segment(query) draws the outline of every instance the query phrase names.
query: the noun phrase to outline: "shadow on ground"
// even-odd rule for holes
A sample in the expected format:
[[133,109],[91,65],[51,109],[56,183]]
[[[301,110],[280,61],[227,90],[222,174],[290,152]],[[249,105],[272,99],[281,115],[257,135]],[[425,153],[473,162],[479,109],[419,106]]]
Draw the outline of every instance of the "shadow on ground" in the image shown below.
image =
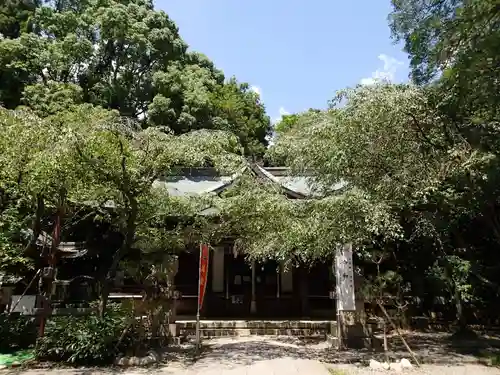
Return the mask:
[[[367,350],[347,350],[339,352],[322,339],[303,339],[287,336],[279,337],[251,336],[249,337],[221,338],[205,341],[202,352],[197,354],[192,343],[175,347],[170,347],[165,351],[163,363],[151,367],[131,370],[135,374],[160,374],[165,375],[203,373],[207,370],[216,368],[218,373],[225,369],[253,365],[259,362],[286,358],[316,360],[328,365],[345,364],[366,365],[370,359],[385,361],[385,354],[379,351]],[[482,359],[500,354],[500,336],[470,335],[465,337],[448,333],[421,333],[411,332],[403,335],[421,363],[453,365],[480,363]],[[118,374],[131,369],[114,368],[98,369],[94,368],[62,369],[50,369],[51,374],[64,375],[89,375]],[[398,361],[402,358],[411,358],[399,337],[391,335],[388,340],[390,350],[388,354],[390,361]],[[49,370],[38,369],[34,374],[45,375]]]
[[[467,335],[446,333],[422,333],[414,332],[403,335],[407,342],[420,360],[425,363],[454,364],[468,362],[479,362],[482,358],[500,354],[500,337],[498,334],[492,335],[479,335],[471,331]],[[391,336],[391,350],[396,354],[403,354],[407,351],[402,342],[397,336]]]
[[[248,337],[250,338],[218,339],[207,342],[202,352],[192,364],[196,366],[200,363],[217,363],[225,367],[233,367],[237,365],[249,365],[261,361],[287,357],[303,359],[317,360],[329,364],[366,364],[371,358],[384,362],[386,358],[384,352],[369,350],[346,350],[340,352],[332,348],[325,342],[321,340],[306,340],[288,337]],[[450,364],[471,363],[478,363],[483,358],[500,353],[500,337],[485,336],[465,337],[458,337],[448,333],[418,333],[412,332],[404,335],[404,336],[420,363]],[[403,358],[411,358],[399,337],[393,336],[388,337],[389,347],[388,356],[390,360],[399,360]]]

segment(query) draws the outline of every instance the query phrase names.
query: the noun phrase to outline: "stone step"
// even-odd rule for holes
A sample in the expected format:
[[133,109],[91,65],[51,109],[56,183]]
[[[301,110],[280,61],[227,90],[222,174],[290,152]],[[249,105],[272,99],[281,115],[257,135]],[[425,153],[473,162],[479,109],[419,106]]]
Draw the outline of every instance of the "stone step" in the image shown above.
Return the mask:
[[[335,321],[317,321],[295,320],[287,320],[283,321],[271,320],[201,320],[200,323],[201,328],[273,328],[277,329],[290,328],[328,329],[333,325],[337,325]],[[189,328],[196,328],[196,320],[177,320],[176,322],[180,327]]]
[[[234,329],[201,329],[202,336],[207,337],[237,336],[265,335],[274,336],[284,336],[309,337],[326,337],[327,333],[326,331],[312,331],[305,329],[290,329],[286,330],[272,329],[253,329],[238,328]],[[180,329],[180,336],[195,336],[196,332],[195,329]]]
[[[204,320],[200,322],[200,328],[202,337],[240,336],[261,335],[271,335],[275,336],[282,335],[304,337],[324,337],[331,332],[331,328],[336,322],[324,321],[228,321],[208,321]],[[196,333],[196,321],[177,321],[178,331],[181,336],[194,336]]]

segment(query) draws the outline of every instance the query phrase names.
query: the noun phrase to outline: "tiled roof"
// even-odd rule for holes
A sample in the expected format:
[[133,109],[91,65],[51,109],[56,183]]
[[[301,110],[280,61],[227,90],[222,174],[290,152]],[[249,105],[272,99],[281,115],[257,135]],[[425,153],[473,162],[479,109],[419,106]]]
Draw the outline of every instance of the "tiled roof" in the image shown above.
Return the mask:
[[246,166],[238,172],[232,175],[221,176],[217,174],[215,170],[210,168],[190,169],[184,170],[184,174],[180,176],[169,176],[158,180],[153,183],[153,186],[162,187],[166,188],[171,196],[199,195],[200,194],[214,192],[218,192],[222,190],[233,183],[246,170]]
[[[171,176],[155,181],[154,185],[165,187],[169,193],[173,196],[195,195],[212,192],[219,192],[229,186],[234,182],[248,169],[244,168],[237,173],[231,176],[220,176],[212,169],[204,168],[202,169],[193,169],[185,170],[183,175],[179,176]],[[311,197],[317,194],[311,177],[307,176],[302,177],[290,176],[287,168],[278,167],[266,168],[255,165],[252,169],[269,180],[280,185],[289,192],[302,197]],[[339,190],[346,186],[345,182],[334,185],[333,190]]]

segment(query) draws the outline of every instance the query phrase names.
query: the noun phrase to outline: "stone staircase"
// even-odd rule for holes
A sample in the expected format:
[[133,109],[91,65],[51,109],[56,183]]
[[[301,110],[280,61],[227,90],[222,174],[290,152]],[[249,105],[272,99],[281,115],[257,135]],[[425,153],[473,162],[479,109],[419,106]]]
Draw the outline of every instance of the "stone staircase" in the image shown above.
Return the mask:
[[[333,332],[336,332],[336,321],[282,320],[201,320],[200,325],[201,333],[202,337],[209,338],[217,337],[238,336],[263,335],[278,336],[282,335],[300,337],[318,337],[325,338]],[[177,327],[180,337],[194,337],[196,334],[196,320],[177,320]]]

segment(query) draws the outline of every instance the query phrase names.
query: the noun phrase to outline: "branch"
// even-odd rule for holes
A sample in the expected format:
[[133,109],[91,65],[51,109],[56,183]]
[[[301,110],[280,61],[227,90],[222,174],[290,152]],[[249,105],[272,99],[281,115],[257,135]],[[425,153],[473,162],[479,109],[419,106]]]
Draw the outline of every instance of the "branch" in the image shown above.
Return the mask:
[[44,203],[44,199],[42,195],[37,195],[37,206],[35,216],[33,220],[32,229],[33,236],[23,251],[25,255],[28,251],[36,246],[36,242],[42,230],[42,226],[41,222],[42,218],[45,208]]
[[497,289],[497,294],[500,293],[500,285],[496,284],[498,283],[493,282],[480,274],[473,270],[470,270],[471,274],[477,277],[480,281],[493,288]]
[[119,182],[115,176],[109,173],[104,169],[100,166],[97,160],[86,155],[85,155],[81,149],[78,144],[75,144],[75,147],[78,154],[83,160],[90,164],[97,169],[99,169],[99,173],[103,175],[107,180],[112,181],[115,183],[119,183]]
[[416,117],[411,113],[407,113],[407,115],[411,117],[415,126],[418,130],[426,142],[433,147],[439,149],[439,150],[443,150],[446,149],[442,146],[440,146],[431,141],[430,139],[425,133]]

